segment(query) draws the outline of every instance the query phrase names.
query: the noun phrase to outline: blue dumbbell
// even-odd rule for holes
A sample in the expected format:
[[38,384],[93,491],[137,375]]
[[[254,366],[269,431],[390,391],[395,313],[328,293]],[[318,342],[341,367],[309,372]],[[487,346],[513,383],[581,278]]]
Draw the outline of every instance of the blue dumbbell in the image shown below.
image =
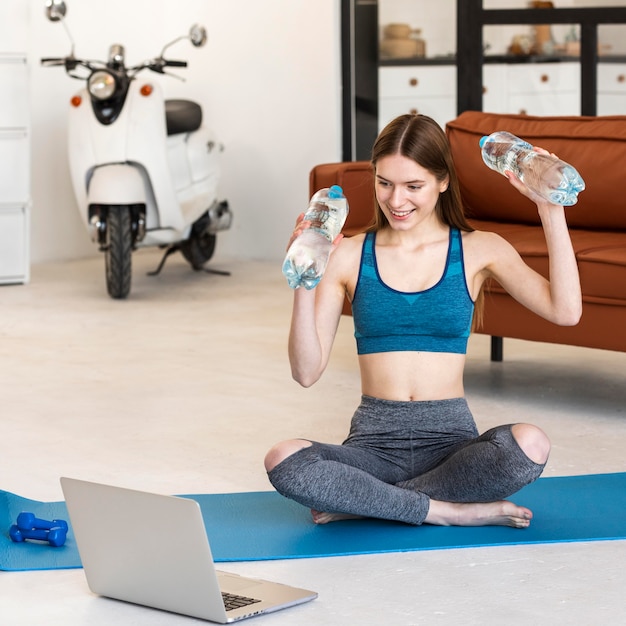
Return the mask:
[[68,529],[68,523],[64,520],[52,520],[50,521],[37,518],[32,512],[21,512],[17,518],[17,525],[20,530],[49,530],[53,528],[61,528],[67,531]]
[[35,528],[29,529],[24,529],[17,526],[19,525],[12,525],[9,530],[10,539],[15,542],[22,542],[27,539],[31,539],[48,542],[51,546],[58,547],[64,545],[67,534],[67,528],[55,527],[48,529],[39,529]]

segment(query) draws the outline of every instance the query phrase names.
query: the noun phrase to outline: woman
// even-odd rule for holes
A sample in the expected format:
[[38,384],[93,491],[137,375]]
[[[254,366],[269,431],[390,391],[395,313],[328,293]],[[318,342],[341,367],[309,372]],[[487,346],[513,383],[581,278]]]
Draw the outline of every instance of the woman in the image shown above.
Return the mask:
[[[559,325],[576,325],[582,309],[578,272],[563,209],[534,195],[511,173],[506,173],[511,185],[536,203],[547,241],[550,261],[550,281],[526,265],[512,246],[497,234],[473,230],[464,218],[456,174],[445,134],[433,119],[420,115],[403,115],[392,121],[377,138],[372,153],[377,205],[375,226],[366,234],[336,241],[325,275],[314,290],[296,289],[289,339],[289,356],[294,379],[307,388],[319,379],[327,364],[346,294],[352,303],[361,378],[362,400],[353,417],[349,436],[341,446],[296,439],[279,443],[267,453],[265,464],[271,483],[282,494],[311,508],[316,524],[356,517],[389,519],[412,524],[529,526],[533,512],[504,499],[541,475],[551,447],[546,434],[536,426],[520,423],[499,426],[479,435],[464,397],[463,372],[468,338],[484,281],[492,277],[526,308]],[[303,229],[301,217],[290,241]]]

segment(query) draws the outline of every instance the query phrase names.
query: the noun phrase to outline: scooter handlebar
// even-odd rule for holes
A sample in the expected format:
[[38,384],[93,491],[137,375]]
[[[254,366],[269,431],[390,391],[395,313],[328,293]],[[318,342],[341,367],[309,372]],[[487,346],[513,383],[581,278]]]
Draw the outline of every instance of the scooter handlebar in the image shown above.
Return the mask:
[[57,66],[63,66],[68,74],[74,70],[80,65],[90,68],[90,66],[88,62],[77,59],[72,56],[57,58],[59,57],[44,58],[41,59],[41,64],[48,67]]
[[144,64],[132,69],[137,73],[143,69],[146,68],[157,73],[165,74],[164,69],[166,67],[184,67],[188,66],[186,61],[167,60],[161,57]]
[[41,64],[45,66],[52,66],[65,65],[66,58],[64,57],[60,58],[56,57],[52,57],[50,58],[42,58],[41,60]]

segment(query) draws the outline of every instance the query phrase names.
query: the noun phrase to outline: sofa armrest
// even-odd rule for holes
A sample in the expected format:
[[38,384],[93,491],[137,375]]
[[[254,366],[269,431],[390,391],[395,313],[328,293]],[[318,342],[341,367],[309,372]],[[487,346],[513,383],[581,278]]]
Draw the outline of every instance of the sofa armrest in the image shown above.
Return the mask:
[[374,192],[373,173],[371,165],[368,161],[331,163],[316,165],[311,171],[309,181],[309,191],[311,196],[318,190],[336,184],[342,187],[349,204],[349,212],[342,232],[349,237],[364,231],[372,222],[374,214]]

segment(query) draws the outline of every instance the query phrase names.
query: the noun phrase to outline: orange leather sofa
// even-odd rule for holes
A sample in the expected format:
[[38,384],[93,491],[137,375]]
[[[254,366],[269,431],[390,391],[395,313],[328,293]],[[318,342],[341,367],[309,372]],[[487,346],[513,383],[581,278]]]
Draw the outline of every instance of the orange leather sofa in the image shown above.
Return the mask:
[[[477,229],[497,232],[512,243],[527,263],[544,275],[548,275],[547,248],[535,205],[512,188],[506,179],[483,164],[478,145],[480,138],[498,130],[506,130],[534,144],[545,148],[576,167],[585,181],[586,189],[579,196],[578,203],[566,209],[569,228],[579,267],[583,298],[583,314],[580,323],[573,327],[559,327],[540,318],[517,303],[494,281],[486,285],[484,321],[478,332],[492,336],[492,360],[502,360],[502,337],[622,351],[626,351],[626,143],[626,116],[598,117],[537,117],[467,111],[449,123],[446,128],[456,166],[466,213],[472,225]],[[333,184],[341,184],[349,201],[350,211],[344,231],[348,236],[363,231],[371,222],[374,204],[373,175],[368,161],[317,165],[310,174],[310,192]],[[347,302],[343,313],[351,312]]]

